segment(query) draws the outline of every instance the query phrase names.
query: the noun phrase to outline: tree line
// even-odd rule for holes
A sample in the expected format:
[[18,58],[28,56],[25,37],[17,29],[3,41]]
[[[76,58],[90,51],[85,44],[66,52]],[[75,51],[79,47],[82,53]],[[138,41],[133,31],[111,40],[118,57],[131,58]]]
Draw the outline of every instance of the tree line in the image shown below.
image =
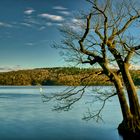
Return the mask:
[[[99,74],[102,73],[101,70],[101,69],[81,68],[71,67],[58,67],[54,68],[41,68],[29,70],[21,70],[17,71],[5,72],[0,73],[0,85],[42,85],[66,85],[71,86],[90,85],[112,85],[112,84],[107,77],[103,74]],[[140,81],[140,70],[132,70],[131,73],[134,80],[137,85],[139,85]]]

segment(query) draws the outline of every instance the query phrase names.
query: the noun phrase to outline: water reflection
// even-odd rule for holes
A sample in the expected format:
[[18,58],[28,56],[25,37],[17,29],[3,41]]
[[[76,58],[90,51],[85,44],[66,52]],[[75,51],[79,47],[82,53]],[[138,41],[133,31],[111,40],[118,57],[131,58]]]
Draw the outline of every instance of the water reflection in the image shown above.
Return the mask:
[[[0,129],[0,140],[26,140],[31,139],[29,140],[39,140],[37,139],[45,140],[100,140],[122,140],[122,139],[118,134],[117,127],[119,123],[120,123],[122,119],[120,113],[120,109],[118,101],[113,97],[112,101],[107,103],[102,115],[104,119],[104,122],[97,123],[93,121],[86,122],[81,119],[83,115],[87,108],[85,103],[85,99],[83,99],[78,103],[75,106],[71,111],[59,113],[51,110],[51,109],[54,104],[53,102],[47,103],[43,103],[40,96],[39,92],[39,88],[33,87],[28,87],[22,88],[24,87],[12,88],[8,87],[8,89],[3,87],[2,90],[0,89]],[[45,88],[50,91],[57,91],[65,87],[44,87],[43,91]],[[90,107],[96,108],[96,104]],[[124,140],[126,140],[125,136]]]

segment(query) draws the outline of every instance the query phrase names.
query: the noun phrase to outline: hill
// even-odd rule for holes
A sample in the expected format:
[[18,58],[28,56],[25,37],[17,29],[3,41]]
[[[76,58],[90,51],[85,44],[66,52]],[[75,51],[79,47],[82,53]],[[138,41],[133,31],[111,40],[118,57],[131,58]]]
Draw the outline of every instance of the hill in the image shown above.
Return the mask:
[[[83,69],[72,67],[58,67],[54,68],[39,68],[31,70],[23,70],[7,72],[0,73],[0,85],[67,85],[71,86],[84,85],[111,85],[112,83],[108,81],[108,78],[103,74],[98,74],[102,72],[101,71],[100,69],[96,69],[82,68]],[[135,71],[134,69],[131,73],[134,80],[137,85],[140,83],[140,70]]]

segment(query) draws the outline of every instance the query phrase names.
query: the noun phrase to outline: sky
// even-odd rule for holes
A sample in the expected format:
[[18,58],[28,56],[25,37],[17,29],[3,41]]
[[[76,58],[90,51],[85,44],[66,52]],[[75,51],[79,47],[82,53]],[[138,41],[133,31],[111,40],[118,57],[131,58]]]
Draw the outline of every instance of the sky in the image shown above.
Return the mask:
[[[87,2],[84,0],[0,0],[0,72],[7,71],[23,69],[43,68],[46,67],[57,67],[70,66],[64,60],[60,54],[60,50],[52,48],[52,44],[54,41],[59,42],[62,37],[60,31],[59,33],[59,28],[63,26],[62,23],[72,23],[76,21],[74,14],[80,10],[86,10],[89,8]],[[130,32],[139,36],[134,29]],[[140,68],[140,64],[138,67]],[[139,57],[138,60],[139,62]]]
[[43,67],[52,67],[67,66],[62,57],[60,56],[59,51],[51,47],[52,41],[58,41],[62,38],[58,28],[62,26],[62,23],[69,22],[73,22],[74,18],[73,14],[77,11],[81,10],[86,9],[85,0],[0,0],[0,71],[14,70],[19,69],[29,69]]

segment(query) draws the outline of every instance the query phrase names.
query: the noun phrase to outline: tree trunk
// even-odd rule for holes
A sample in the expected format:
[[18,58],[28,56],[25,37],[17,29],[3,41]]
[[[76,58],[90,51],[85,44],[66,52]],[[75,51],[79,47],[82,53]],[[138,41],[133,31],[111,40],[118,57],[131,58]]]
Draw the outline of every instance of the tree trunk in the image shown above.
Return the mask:
[[127,134],[128,136],[128,134],[136,136],[138,136],[139,138],[140,134],[140,107],[137,94],[135,86],[129,71],[127,64],[124,64],[121,68],[122,77],[124,82],[124,86],[125,85],[128,96],[130,109],[130,114],[131,114],[129,119],[124,119],[121,124],[120,124],[118,128],[120,133],[123,135]]
[[139,118],[140,120],[140,107],[137,94],[135,86],[129,71],[127,64],[124,64],[122,74],[124,83],[128,94],[130,108],[131,112],[134,116]]
[[123,117],[123,120],[127,121],[131,119],[129,118],[132,118],[132,114],[131,114],[129,106],[128,106],[124,91],[123,89],[122,82],[120,79],[120,77],[119,79],[116,75],[114,78],[114,84],[117,91],[118,98],[120,103],[121,108]]
[[[111,72],[107,66],[108,65],[101,65],[103,69],[105,74],[109,77],[111,81],[113,81],[114,84],[117,91],[117,93],[119,100],[122,112],[123,117],[123,121],[122,122],[119,126],[118,129],[120,134],[123,135],[127,134],[135,135],[139,135],[140,137],[140,108],[137,95],[136,89],[133,81],[129,71],[128,66],[124,63],[118,63],[121,71],[123,82],[120,77],[115,74],[116,73]],[[129,105],[128,105],[125,94],[124,90],[124,86],[125,85],[128,96],[129,100]],[[124,85],[123,84],[122,83],[124,82]]]

